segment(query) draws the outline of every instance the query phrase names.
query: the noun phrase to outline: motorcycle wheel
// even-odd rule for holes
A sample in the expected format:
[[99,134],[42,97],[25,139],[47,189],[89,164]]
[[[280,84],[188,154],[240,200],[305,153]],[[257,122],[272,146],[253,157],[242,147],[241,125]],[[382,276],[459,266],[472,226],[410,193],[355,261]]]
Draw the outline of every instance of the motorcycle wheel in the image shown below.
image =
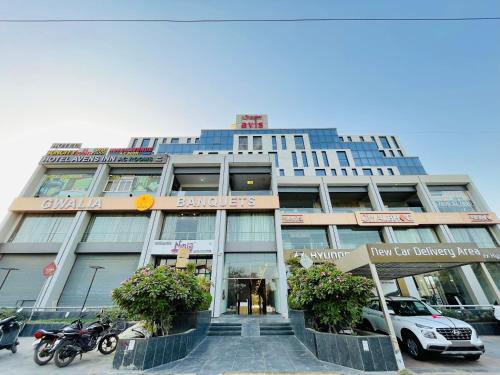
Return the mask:
[[67,347],[70,343],[63,343],[56,351],[54,355],[54,360],[57,367],[65,367],[69,365],[74,359],[76,357],[76,353],[74,351],[70,351]]
[[118,341],[118,335],[114,334],[110,334],[112,335],[107,335],[99,342],[98,349],[102,354],[107,355],[112,353],[116,350]]
[[53,358],[54,354],[53,351],[51,354],[49,351],[52,347],[51,342],[49,341],[43,340],[35,347],[34,352],[33,358],[35,363],[41,366],[46,365]]

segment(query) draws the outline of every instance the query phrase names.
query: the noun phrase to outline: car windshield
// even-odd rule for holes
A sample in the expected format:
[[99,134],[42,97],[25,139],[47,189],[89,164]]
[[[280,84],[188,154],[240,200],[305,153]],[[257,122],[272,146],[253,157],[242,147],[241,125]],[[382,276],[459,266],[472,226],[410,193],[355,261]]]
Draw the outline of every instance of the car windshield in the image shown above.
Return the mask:
[[420,301],[412,300],[401,300],[399,301],[388,301],[389,307],[393,309],[396,315],[405,316],[417,316],[438,314],[438,311]]

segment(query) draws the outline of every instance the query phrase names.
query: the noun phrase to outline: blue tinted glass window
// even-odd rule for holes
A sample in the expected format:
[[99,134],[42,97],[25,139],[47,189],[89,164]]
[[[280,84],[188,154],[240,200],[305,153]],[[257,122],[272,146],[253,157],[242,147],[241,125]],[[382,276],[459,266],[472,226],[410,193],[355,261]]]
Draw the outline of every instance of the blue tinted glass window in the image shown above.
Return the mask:
[[355,177],[356,175],[357,177],[358,173],[356,169],[352,169],[352,173]]
[[280,169],[279,171],[279,175],[282,176],[284,176],[285,175],[284,170],[285,169]]
[[388,174],[390,175],[394,175],[394,172],[392,168],[388,168]]
[[281,136],[281,146],[282,150],[286,150],[287,149],[286,138],[285,136]]
[[297,176],[304,176],[304,170],[302,169],[295,169],[294,171],[294,175]]
[[244,136],[240,136],[239,139],[239,145],[238,149],[241,150],[248,150],[248,137]]
[[366,176],[371,176],[373,174],[371,169],[365,168],[363,168],[363,174]]
[[303,165],[304,167],[308,167],[308,162],[306,152],[301,152]]
[[331,169],[331,172],[332,176],[337,176],[337,174],[336,169]]
[[277,150],[277,147],[276,136],[272,136],[272,148],[273,150]]
[[379,138],[381,143],[384,149],[385,148],[390,148],[390,145],[387,138],[388,137],[382,136],[380,137]]
[[316,169],[315,172],[316,172],[316,176],[326,176],[326,173],[324,169]]
[[319,165],[317,154],[314,150],[312,153],[313,161],[315,167],[318,167]]
[[349,161],[347,157],[347,155],[345,151],[337,151],[337,156],[339,160],[340,165],[343,166],[349,166]]
[[179,138],[172,138],[171,141],[172,144],[178,144],[179,142]]
[[401,150],[397,150],[400,157],[403,157],[404,156],[402,151]]
[[279,161],[278,156],[276,152],[271,152],[268,154],[273,155],[274,155],[275,165],[275,167],[279,167]]
[[144,138],[141,143],[141,147],[140,145],[141,148],[148,147],[150,142],[150,139],[148,138]]
[[347,176],[348,174],[346,169],[344,168],[341,169],[342,175],[343,176]]
[[329,163],[327,153],[324,151],[322,151],[322,157],[324,166],[327,167],[329,166]]
[[295,146],[295,148],[300,150],[305,149],[304,140],[303,141],[303,136],[294,136]]
[[396,148],[399,148],[400,147],[395,137],[392,137],[393,142]]
[[293,167],[298,167],[297,156],[296,157],[296,152],[292,152],[292,157]]

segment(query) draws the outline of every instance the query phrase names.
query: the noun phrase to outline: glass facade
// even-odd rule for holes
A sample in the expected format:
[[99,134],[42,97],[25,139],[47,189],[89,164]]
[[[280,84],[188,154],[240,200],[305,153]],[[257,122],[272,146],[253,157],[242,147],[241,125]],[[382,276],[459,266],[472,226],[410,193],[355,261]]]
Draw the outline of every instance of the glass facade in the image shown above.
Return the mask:
[[451,268],[444,270],[414,276],[414,279],[421,298],[423,299],[432,305],[444,305],[475,304],[475,302],[466,286],[460,268]]
[[[187,263],[189,264],[193,264],[195,268],[195,274],[198,276],[204,276],[207,280],[211,280],[212,266],[212,257],[204,257],[196,256],[198,257],[190,256]],[[155,261],[155,266],[163,265],[167,265],[168,267],[175,268],[177,259],[176,257],[172,258],[167,258],[157,257]]]
[[294,136],[295,146],[296,149],[301,150],[305,149],[305,146],[303,136]]
[[429,227],[408,228],[394,227],[393,229],[398,243],[438,243],[439,239],[436,233],[433,228]]
[[330,248],[327,233],[327,229],[323,227],[282,227],[282,234],[283,248],[284,250],[307,249],[326,249]]
[[431,198],[440,212],[469,212],[478,211],[471,198],[468,191],[463,187],[444,187],[428,186],[431,194]]
[[169,214],[165,215],[160,240],[213,240],[215,237],[215,213],[183,213],[181,214]]
[[348,154],[344,151],[337,151],[337,156],[341,167],[342,166],[349,166],[349,161],[347,155]]
[[[487,278],[483,270],[479,264],[472,264],[471,267],[475,274],[487,298],[489,303],[494,304],[496,303],[495,291],[491,288]],[[491,263],[484,263],[487,269],[494,281],[497,288],[500,290],[500,263],[493,262]]]
[[376,229],[355,227],[350,227],[338,226],[337,228],[339,236],[341,249],[354,249],[362,245],[369,243],[379,243],[383,242],[380,230]]
[[67,215],[29,214],[24,216],[21,222],[9,242],[16,243],[58,243],[63,241],[73,221],[74,215]]
[[235,214],[227,214],[227,241],[230,242],[265,241],[275,241],[275,234],[274,215],[271,213],[239,213]]
[[92,181],[93,173],[74,173],[70,174],[46,174],[40,187],[36,194],[37,197],[84,197]]
[[450,227],[450,230],[456,242],[471,242],[476,243],[478,247],[483,248],[493,248],[498,246],[495,240],[487,228],[483,227]]
[[92,218],[84,234],[82,241],[85,242],[143,242],[145,237],[146,232],[149,221],[149,214],[95,214]]
[[154,194],[158,190],[160,179],[160,175],[110,175],[104,191],[104,196],[134,196],[144,194]]

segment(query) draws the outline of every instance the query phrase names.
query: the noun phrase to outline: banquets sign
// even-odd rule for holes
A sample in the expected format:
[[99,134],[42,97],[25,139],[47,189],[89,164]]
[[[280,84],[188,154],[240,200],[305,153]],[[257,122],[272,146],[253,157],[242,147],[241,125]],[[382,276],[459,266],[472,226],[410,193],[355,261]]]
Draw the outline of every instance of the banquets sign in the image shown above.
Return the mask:
[[181,252],[187,251],[190,255],[209,255],[213,253],[214,245],[214,240],[157,240],[154,241],[150,252],[154,255],[176,255]]

